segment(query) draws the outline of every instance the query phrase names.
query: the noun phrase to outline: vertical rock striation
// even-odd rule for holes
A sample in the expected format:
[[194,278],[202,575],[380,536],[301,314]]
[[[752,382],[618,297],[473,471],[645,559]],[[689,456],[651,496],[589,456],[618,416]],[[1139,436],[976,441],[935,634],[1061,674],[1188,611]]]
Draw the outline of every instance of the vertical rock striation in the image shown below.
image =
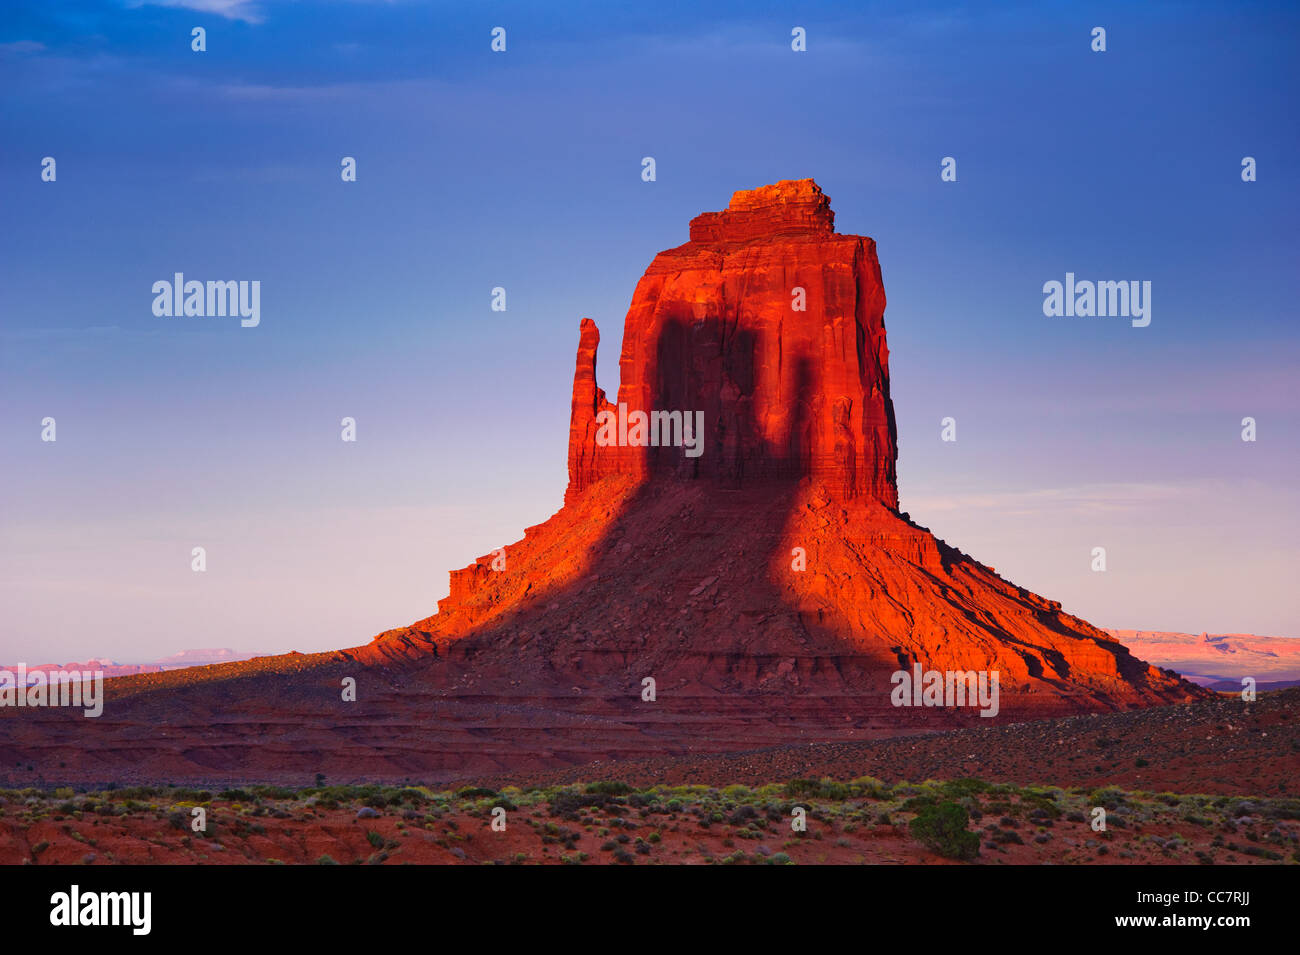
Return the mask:
[[[642,479],[658,475],[707,480],[732,488],[811,478],[838,498],[866,497],[897,510],[896,441],[883,317],[886,301],[873,239],[835,233],[828,199],[812,180],[796,180],[735,193],[727,211],[701,214],[690,223],[690,242],[657,255],[638,284],[625,322],[617,403],[610,403],[596,384],[595,363],[599,332],[589,319],[583,319],[575,376],[569,446],[569,501],[602,478],[618,473]],[[703,413],[703,449],[696,458],[673,446],[602,446],[597,440],[598,414],[618,411]]]

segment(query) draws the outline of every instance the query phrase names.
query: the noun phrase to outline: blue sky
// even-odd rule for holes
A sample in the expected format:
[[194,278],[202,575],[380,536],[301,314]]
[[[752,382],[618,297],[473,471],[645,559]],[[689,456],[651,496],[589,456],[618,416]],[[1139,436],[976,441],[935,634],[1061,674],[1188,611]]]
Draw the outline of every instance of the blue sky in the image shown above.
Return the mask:
[[[886,287],[902,507],[945,539],[1102,627],[1300,634],[1297,564],[1297,238],[1296,9],[1284,4],[654,4],[638,7],[194,0],[157,3],[7,3],[0,28],[0,257],[5,282],[0,314],[0,660],[148,659],[191,646],[308,650],[351,645],[431,612],[450,570],[520,536],[560,506],[574,349],[582,315],[601,325],[600,385],[614,393],[622,322],[636,281],[657,251],[685,242],[690,217],[724,207],[733,190],[811,175],[831,197],[838,230],[876,238]],[[262,323],[154,317],[151,284],[180,270],[191,278],[260,280]],[[1043,316],[1041,285],[1070,271],[1082,278],[1151,280],[1152,323]],[[358,182],[340,182],[340,157],[357,157]],[[191,547],[207,547],[208,572],[190,572]],[[941,443],[939,420],[957,417],[958,442]],[[358,420],[356,444],[338,440],[343,415]],[[1108,572],[1090,572],[1092,547],[1107,547]],[[957,158],[958,182],[939,181],[943,156]],[[1257,158],[1258,182],[1241,182],[1241,157]],[[58,442],[39,441],[43,417],[57,418]],[[508,311],[489,310],[492,287],[507,288]],[[489,50],[492,27],[507,28],[507,52]],[[791,27],[807,29],[807,52],[790,51]],[[1258,441],[1239,440],[1245,415],[1258,419]],[[1107,52],[1090,50],[1092,27],[1107,28]],[[40,181],[43,156],[57,159],[57,182]],[[657,182],[640,180],[645,155],[657,158]],[[194,26],[207,30],[207,52],[189,49]]]

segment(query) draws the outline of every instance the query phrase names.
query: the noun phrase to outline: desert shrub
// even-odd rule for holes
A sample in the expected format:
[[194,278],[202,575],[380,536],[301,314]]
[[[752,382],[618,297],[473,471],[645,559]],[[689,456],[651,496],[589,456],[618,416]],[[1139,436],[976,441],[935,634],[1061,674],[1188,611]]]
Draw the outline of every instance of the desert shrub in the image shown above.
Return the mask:
[[257,797],[261,798],[277,800],[286,800],[295,798],[296,794],[295,791],[286,787],[276,786],[262,785],[252,787],[252,791]]
[[1273,800],[1265,811],[1271,818],[1289,820],[1300,820],[1300,800],[1286,798]]
[[1023,794],[1021,795],[1022,805],[1028,809],[1029,818],[1041,823],[1045,819],[1052,820],[1059,819],[1063,814],[1062,810],[1053,801],[1046,797]]
[[603,793],[593,794],[576,792],[565,790],[557,793],[551,797],[549,805],[551,814],[567,818],[577,818],[578,809],[589,808],[596,808],[605,809],[612,806],[614,797]]
[[747,805],[741,805],[734,810],[726,820],[731,826],[742,826],[753,820],[759,819],[759,813],[753,806]]
[[1242,853],[1253,857],[1262,858],[1272,861],[1281,861],[1283,858],[1281,854],[1272,850],[1257,846],[1243,846],[1236,849]]
[[979,855],[980,840],[978,834],[968,831],[969,814],[963,807],[953,802],[943,802],[921,807],[916,817],[910,824],[911,834],[928,848],[947,858],[970,861]]
[[972,777],[966,777],[952,780],[942,784],[941,789],[945,795],[954,799],[986,792],[990,789],[990,784],[984,780]]
[[853,779],[851,783],[856,795],[876,800],[889,798],[891,791],[891,786],[872,776],[864,776]]
[[1103,806],[1108,812],[1119,808],[1125,804],[1125,793],[1116,787],[1104,787],[1092,791],[1088,797],[1089,806]]
[[587,785],[586,790],[587,794],[601,794],[613,796],[626,795],[632,791],[632,787],[625,782],[617,781],[597,781]]
[[163,795],[165,791],[163,787],[145,786],[137,786],[123,788],[115,793],[114,798],[125,800],[136,800],[154,798]]
[[938,802],[937,798],[930,795],[912,796],[905,800],[900,809],[905,812],[919,813],[922,810],[934,807]]
[[850,787],[846,784],[828,778],[819,780],[796,778],[786,783],[784,790],[785,797],[793,799],[808,798],[818,798],[839,801],[849,798],[852,794]]
[[212,795],[210,791],[188,788],[177,788],[170,791],[169,795],[175,802],[186,802],[203,803],[211,801]]
[[1018,833],[1013,830],[994,829],[990,834],[991,840],[998,845],[1012,844],[1019,845],[1023,845],[1024,841]]

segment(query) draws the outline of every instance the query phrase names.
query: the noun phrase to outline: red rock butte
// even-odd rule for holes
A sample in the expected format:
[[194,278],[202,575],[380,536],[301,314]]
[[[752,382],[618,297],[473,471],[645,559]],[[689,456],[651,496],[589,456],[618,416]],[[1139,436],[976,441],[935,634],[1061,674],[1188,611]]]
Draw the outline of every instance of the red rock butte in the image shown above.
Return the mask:
[[842,498],[867,497],[896,510],[896,441],[883,320],[885,297],[873,239],[835,234],[829,200],[812,180],[799,180],[736,193],[727,211],[700,215],[690,222],[690,242],[657,255],[638,284],[625,322],[618,402],[634,410],[702,410],[706,444],[698,458],[685,457],[678,448],[599,447],[595,442],[597,413],[616,410],[595,383],[595,363],[599,332],[591,320],[582,321],[569,447],[569,500],[609,474],[676,474],[733,487],[765,481],[811,478]]
[[[49,779],[117,779],[127,759],[139,778],[223,779],[457,779],[494,771],[525,772],[603,760],[746,750],[804,741],[843,741],[990,723],[975,707],[894,707],[890,699],[897,670],[997,671],[1000,689],[999,722],[1205,699],[1209,693],[1134,657],[1119,641],[938,539],[898,510],[896,430],[890,393],[882,276],[873,239],[835,233],[829,199],[807,178],[735,193],[728,209],[692,219],[688,243],[657,254],[637,286],[624,325],[617,402],[596,385],[597,326],[581,320],[568,445],[569,483],[561,510],[517,541],[451,575],[450,593],[431,616],[338,653],[284,656],[110,681],[104,717],[77,722],[46,712],[16,725],[0,759],[41,761]],[[610,441],[609,420],[675,410],[703,421],[696,455],[673,441]],[[339,701],[342,677],[357,681],[357,702]],[[654,681],[655,700],[642,698],[647,678]]]

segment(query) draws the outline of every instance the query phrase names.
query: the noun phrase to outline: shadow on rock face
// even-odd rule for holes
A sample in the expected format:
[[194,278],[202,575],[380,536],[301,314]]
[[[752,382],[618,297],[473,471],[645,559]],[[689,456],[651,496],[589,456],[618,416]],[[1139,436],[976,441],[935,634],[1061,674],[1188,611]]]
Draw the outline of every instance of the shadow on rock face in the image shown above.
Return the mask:
[[[275,658],[111,681],[104,717],[86,722],[55,711],[9,725],[8,759],[38,761],[50,781],[261,779],[453,779],[494,772],[526,772],[604,760],[747,750],[799,742],[853,740],[990,723],[975,707],[897,707],[890,698],[898,670],[998,672],[1001,722],[1196,699],[1208,694],[1135,658],[1103,632],[1003,578],[897,513],[896,438],[883,319],[885,299],[873,240],[835,234],[826,197],[807,179],[737,194],[730,210],[693,221],[691,242],[658,255],[638,285],[625,323],[618,401],[609,402],[595,380],[599,330],[589,318],[582,321],[575,371],[564,508],[516,542],[456,572],[437,614],[339,653]],[[625,441],[624,423],[635,413],[681,413],[678,432],[669,417],[658,445]],[[703,421],[699,454],[688,453],[686,421]],[[343,679],[356,680],[356,702],[342,699]]]

